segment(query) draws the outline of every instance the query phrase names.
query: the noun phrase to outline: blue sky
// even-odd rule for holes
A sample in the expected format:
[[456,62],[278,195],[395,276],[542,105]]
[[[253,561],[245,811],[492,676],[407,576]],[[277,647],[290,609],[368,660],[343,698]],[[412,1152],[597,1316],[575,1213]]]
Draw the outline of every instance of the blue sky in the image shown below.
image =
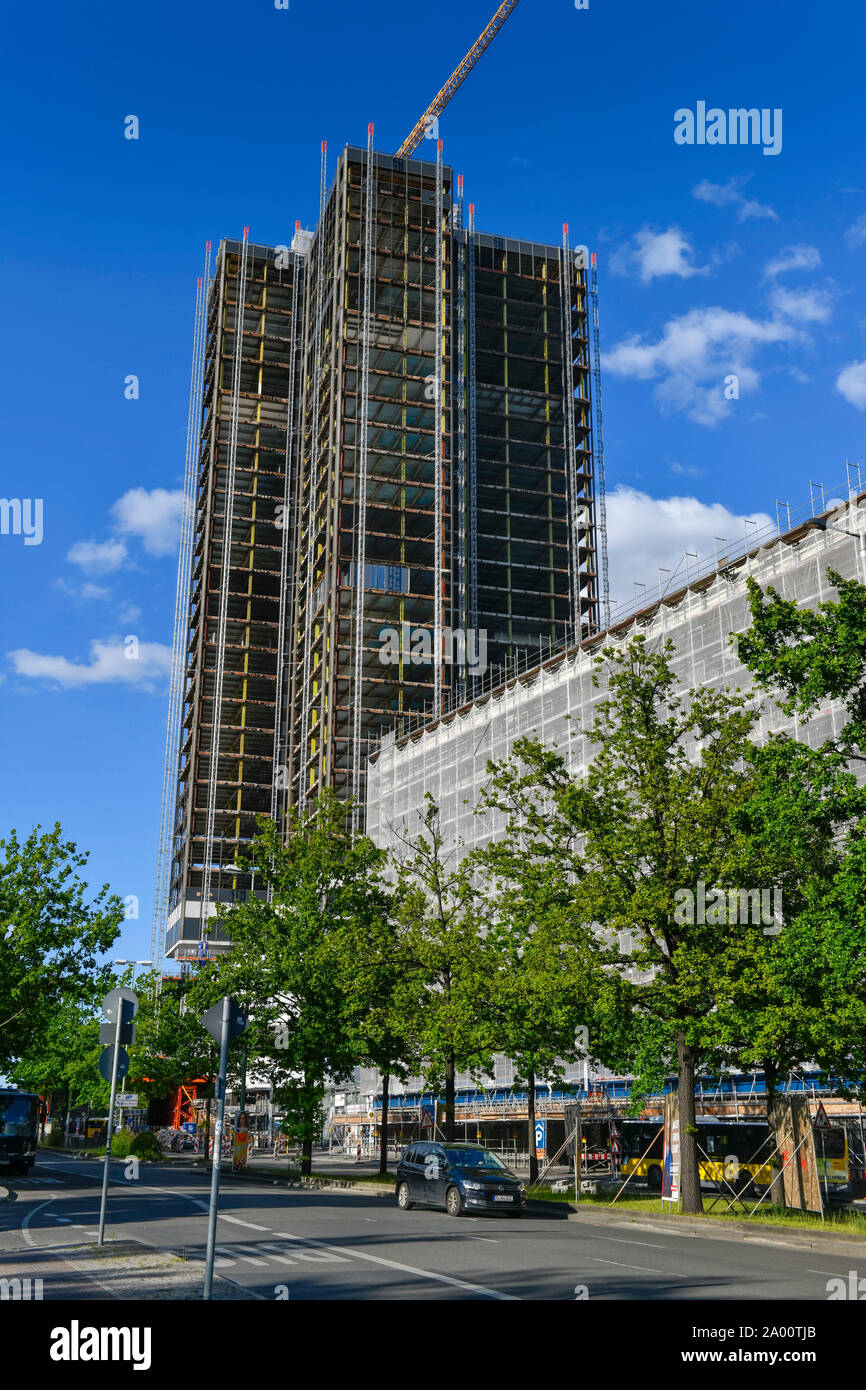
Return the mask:
[[[361,144],[373,119],[378,149],[394,150],[493,12],[495,0],[443,0],[436,7],[291,0],[287,11],[266,0],[241,3],[62,6],[54,2],[5,18],[7,69],[2,99],[6,208],[3,231],[3,496],[44,499],[42,544],[0,534],[2,758],[0,832],[57,820],[90,855],[93,879],[139,899],[139,917],[126,923],[120,954],[148,955],[166,709],[166,662],[174,608],[176,496],[183,470],[194,292],[205,240],[250,233],[260,243],[288,242],[296,218],[311,227],[316,213],[320,141]],[[640,4],[635,0],[524,0],[440,121],[446,160],[462,175],[481,230],[558,242],[562,223],[598,253],[611,560],[622,593],[688,548],[703,550],[741,515],[774,514],[777,497],[801,505],[813,479],[836,491],[846,459],[861,460],[866,401],[866,176],[862,103],[863,10],[856,4]],[[782,109],[782,150],[765,156],[760,145],[676,144],[674,112],[706,107]],[[139,117],[140,139],[124,140],[124,117]],[[739,376],[739,399],[724,400],[727,375]],[[123,398],[130,373],[141,381],[138,400]],[[138,661],[123,658],[128,637],[139,642]]]

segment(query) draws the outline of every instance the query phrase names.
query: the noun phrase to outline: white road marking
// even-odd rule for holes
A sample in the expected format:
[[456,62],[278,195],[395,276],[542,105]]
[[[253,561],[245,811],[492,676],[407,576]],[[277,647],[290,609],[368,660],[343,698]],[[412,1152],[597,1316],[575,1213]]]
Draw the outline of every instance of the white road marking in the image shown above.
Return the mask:
[[268,1250],[270,1258],[282,1264],[292,1266],[296,1266],[296,1260],[290,1258],[283,1253],[279,1251],[277,1247],[262,1244],[261,1249]]
[[[341,1253],[341,1247],[333,1247],[323,1242],[278,1231],[220,1214],[219,1219],[262,1231],[279,1238],[310,1246],[323,1251],[328,1251],[341,1262],[354,1258],[424,1279],[479,1294],[497,1301],[521,1301],[519,1297],[443,1274],[422,1269],[353,1249],[346,1255]],[[208,1210],[208,1204],[175,1189],[175,1195],[191,1202],[203,1210]],[[142,1189],[165,1195],[163,1189],[148,1185]]]
[[595,1236],[588,1232],[581,1232],[585,1235],[596,1239],[608,1241],[615,1243],[624,1243],[628,1245],[641,1246],[647,1248],[656,1248],[668,1251],[669,1247],[657,1244],[631,1240],[620,1238],[615,1238],[604,1235]]
[[240,1259],[247,1263],[263,1267],[267,1267],[267,1262],[259,1258],[253,1258],[249,1256],[237,1253],[238,1247],[215,1246],[215,1250],[220,1254],[234,1260]]
[[487,1238],[473,1235],[469,1235],[464,1238],[478,1241],[482,1241],[486,1243],[500,1243],[496,1238]]
[[49,1198],[31,1209],[22,1219],[21,1228],[24,1238],[31,1247],[35,1248],[39,1248],[31,1236],[28,1228],[30,1222],[35,1214],[44,1207],[49,1205],[56,1198],[53,1193]]
[[[475,1292],[499,1301],[521,1301],[517,1296],[508,1294],[446,1275],[422,1269],[353,1249],[348,1253],[351,1257],[422,1278],[460,1288],[469,1292]],[[335,1254],[342,1249],[311,1238],[302,1237],[282,1232],[273,1232],[280,1238],[308,1245]],[[338,1258],[345,1259],[345,1255]]]
[[650,1272],[668,1277],[672,1277],[685,1278],[686,1276],[672,1273],[649,1267],[642,1267],[604,1259],[598,1257],[586,1256],[593,1261],[644,1272]]

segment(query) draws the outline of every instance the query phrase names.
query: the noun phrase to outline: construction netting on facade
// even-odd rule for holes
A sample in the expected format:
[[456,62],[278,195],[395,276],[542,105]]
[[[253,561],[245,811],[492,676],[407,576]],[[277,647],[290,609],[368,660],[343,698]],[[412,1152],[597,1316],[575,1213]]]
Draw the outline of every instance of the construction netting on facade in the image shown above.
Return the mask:
[[[508,757],[518,736],[532,736],[563,753],[573,773],[589,765],[596,749],[583,731],[593,726],[595,708],[606,692],[606,675],[602,666],[597,689],[593,684],[596,660],[606,646],[624,646],[639,633],[653,650],[671,639],[676,650],[672,665],[684,688],[751,688],[751,676],[740,662],[732,636],[750,627],[746,580],[751,577],[802,607],[814,608],[837,595],[826,574],[831,569],[846,578],[859,577],[858,536],[866,523],[866,508],[859,497],[834,514],[833,523],[850,534],[803,525],[753,550],[619,622],[614,628],[513,678],[482,697],[406,736],[386,735],[368,769],[365,827],[373,839],[385,848],[396,844],[400,835],[416,832],[428,792],[439,806],[443,837],[462,854],[496,836],[502,821],[496,813],[475,814],[480,794],[489,777],[488,764]],[[828,702],[805,724],[784,715],[772,700],[755,693],[761,712],[755,736],[763,741],[770,732],[785,731],[815,747],[839,732],[845,716],[841,702]]]

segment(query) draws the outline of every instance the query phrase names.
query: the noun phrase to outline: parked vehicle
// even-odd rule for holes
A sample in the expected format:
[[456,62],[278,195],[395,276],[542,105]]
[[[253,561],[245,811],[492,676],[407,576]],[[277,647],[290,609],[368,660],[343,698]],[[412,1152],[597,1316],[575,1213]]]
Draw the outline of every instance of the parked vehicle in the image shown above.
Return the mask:
[[484,1211],[516,1217],[521,1215],[526,1205],[525,1184],[490,1150],[478,1145],[426,1141],[413,1143],[403,1153],[397,1169],[396,1195],[399,1207],[407,1211],[417,1204],[442,1207],[452,1216],[457,1217],[469,1211]]

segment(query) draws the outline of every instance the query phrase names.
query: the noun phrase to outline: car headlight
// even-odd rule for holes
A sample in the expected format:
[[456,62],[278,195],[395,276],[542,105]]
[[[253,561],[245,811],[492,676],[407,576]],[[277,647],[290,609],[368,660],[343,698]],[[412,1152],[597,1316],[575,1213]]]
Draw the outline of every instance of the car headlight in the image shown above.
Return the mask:
[[468,1180],[464,1180],[464,1186],[467,1190],[478,1191],[483,1191],[483,1184]]

